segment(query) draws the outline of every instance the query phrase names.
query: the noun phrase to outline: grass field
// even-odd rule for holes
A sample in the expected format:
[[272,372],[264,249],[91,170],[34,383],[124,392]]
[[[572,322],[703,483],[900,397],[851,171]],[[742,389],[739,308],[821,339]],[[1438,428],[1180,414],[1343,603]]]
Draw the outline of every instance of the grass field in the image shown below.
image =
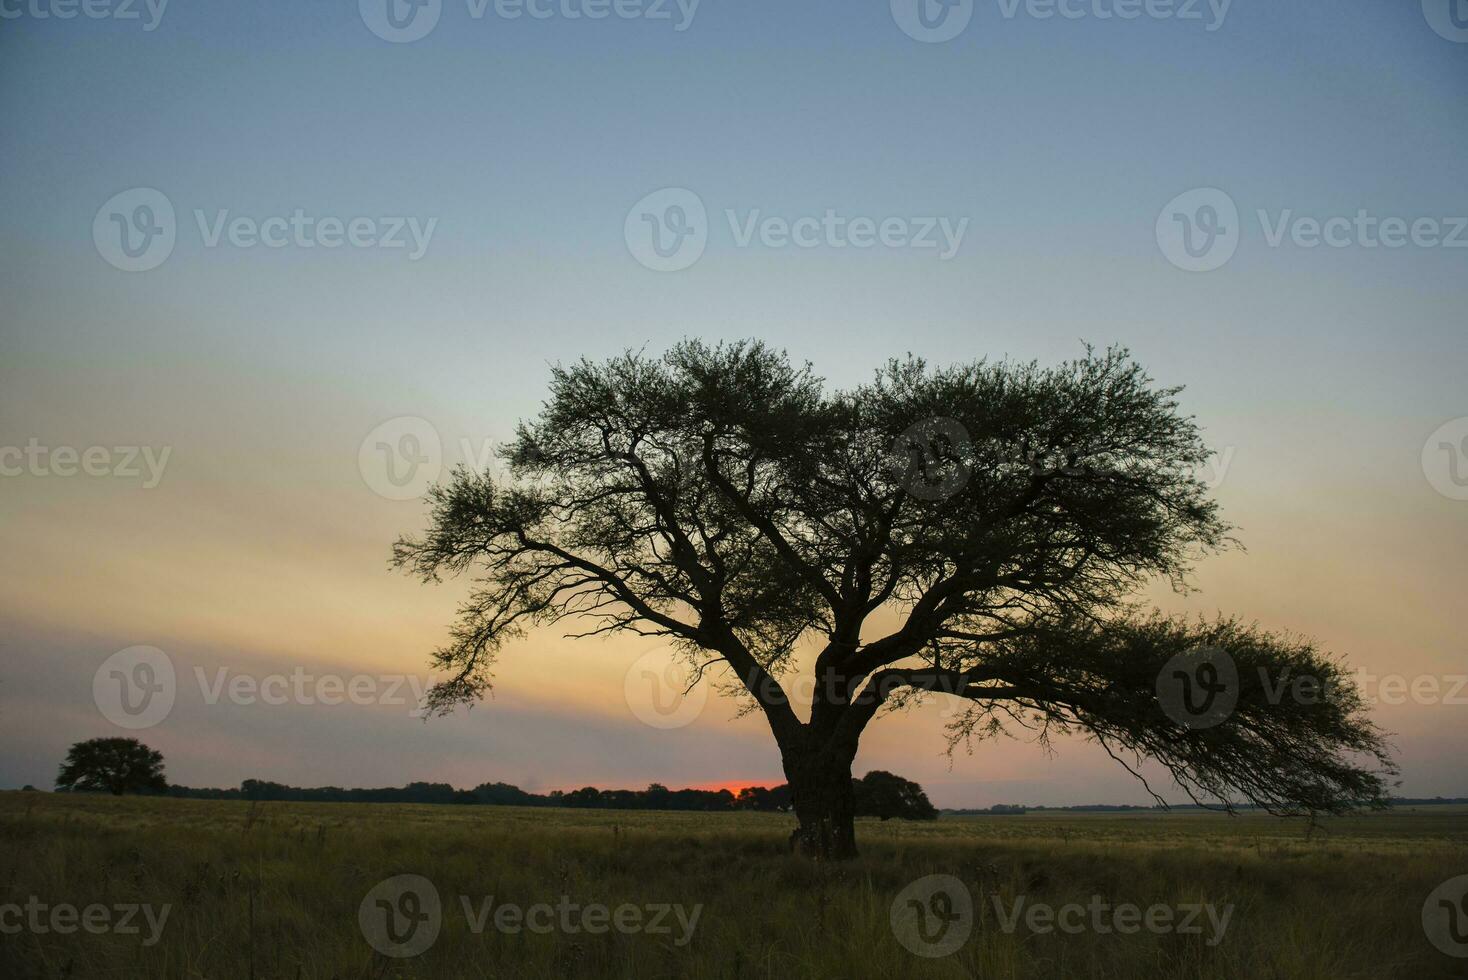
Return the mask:
[[[1331,980],[1468,976],[1468,959],[1451,959],[1429,943],[1422,924],[1423,903],[1438,884],[1468,871],[1468,808],[1428,807],[1326,821],[1312,832],[1301,822],[1199,813],[946,818],[931,824],[859,822],[860,860],[821,867],[785,853],[791,818],[770,814],[696,814],[506,808],[218,802],[0,792],[0,902],[22,907],[0,916],[0,977],[269,978],[447,977],[806,978],[875,977]],[[375,951],[362,927],[377,914],[368,893],[384,896],[394,914],[429,916],[378,883],[399,875],[422,875],[440,897],[436,940],[407,959]],[[916,882],[921,910],[919,943],[960,941],[950,956],[919,956],[901,943],[893,924],[894,900]],[[1209,906],[1198,932],[1160,926],[1121,932],[1111,909],[1166,905],[1178,927],[1193,906]],[[973,902],[967,936],[947,900],[933,905],[920,880],[934,873],[956,877]],[[1037,906],[1060,909],[1071,903],[1087,910],[1061,917],[1065,930],[1029,917]],[[554,923],[531,911],[538,902],[553,906]],[[613,925],[590,912],[605,905]]]

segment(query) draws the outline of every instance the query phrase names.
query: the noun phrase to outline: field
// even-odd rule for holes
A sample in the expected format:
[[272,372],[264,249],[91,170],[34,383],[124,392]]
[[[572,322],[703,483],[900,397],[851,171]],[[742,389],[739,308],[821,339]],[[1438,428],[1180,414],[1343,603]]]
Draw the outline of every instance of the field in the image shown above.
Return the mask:
[[[790,818],[774,814],[697,814],[472,807],[276,804],[0,793],[0,903],[21,907],[0,913],[0,977],[317,978],[470,977],[783,978],[893,977],[1334,980],[1468,976],[1468,961],[1437,952],[1423,931],[1422,904],[1439,883],[1468,871],[1468,809],[1429,807],[1326,821],[1311,831],[1303,822],[1197,813],[954,817],[927,824],[859,822],[860,860],[819,866],[785,853]],[[392,957],[374,949],[366,933],[389,912],[404,915],[388,942],[429,943],[418,956]],[[936,901],[920,879],[937,874],[957,877],[972,903],[971,922],[952,892]],[[431,882],[442,911],[434,916],[420,891],[404,900],[398,875],[419,875]],[[1140,929],[1117,910],[1168,908]]]

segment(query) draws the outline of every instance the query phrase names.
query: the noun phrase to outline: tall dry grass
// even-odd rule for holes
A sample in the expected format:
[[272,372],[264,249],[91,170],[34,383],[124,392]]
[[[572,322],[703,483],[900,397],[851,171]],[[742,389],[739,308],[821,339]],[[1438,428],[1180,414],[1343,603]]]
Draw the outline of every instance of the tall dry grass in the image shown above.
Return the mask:
[[[1427,942],[1420,920],[1423,901],[1436,884],[1468,870],[1468,809],[1441,807],[1332,820],[1315,829],[1258,815],[1154,814],[949,818],[930,824],[860,822],[861,859],[822,867],[785,853],[790,818],[767,814],[696,814],[503,808],[225,802],[0,792],[0,902],[171,906],[158,943],[145,946],[143,935],[38,932],[29,928],[0,935],[0,977],[366,978],[411,977],[548,978],[746,978],[933,977],[1008,980],[1081,977],[1126,980],[1367,980],[1468,976],[1468,961],[1445,957]],[[555,904],[562,895],[577,903],[703,906],[690,942],[679,946],[676,935],[473,932],[459,900]],[[1022,895],[1027,903],[1210,904],[1235,907],[1225,935],[1213,946],[1206,935],[1002,931],[992,900],[1007,908]],[[387,958],[369,947],[358,925],[358,906],[376,882],[405,872],[429,878],[444,900],[443,930],[430,950],[412,959]],[[889,917],[894,897],[913,880],[936,872],[958,876],[972,893],[978,921],[959,952],[940,960],[915,956],[895,939]]]

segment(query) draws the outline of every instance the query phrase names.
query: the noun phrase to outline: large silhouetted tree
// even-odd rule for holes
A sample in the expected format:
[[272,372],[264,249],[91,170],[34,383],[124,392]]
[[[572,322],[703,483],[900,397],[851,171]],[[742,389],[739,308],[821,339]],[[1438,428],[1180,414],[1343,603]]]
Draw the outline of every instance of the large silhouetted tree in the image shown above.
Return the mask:
[[[727,686],[764,715],[778,744],[799,824],[792,840],[813,856],[854,855],[852,767],[860,737],[877,712],[935,695],[958,700],[948,733],[955,743],[1018,723],[1045,740],[1059,730],[1089,736],[1131,769],[1143,757],[1159,761],[1193,798],[1205,802],[1251,801],[1279,812],[1330,812],[1381,801],[1392,769],[1383,741],[1340,665],[1309,643],[1228,619],[1197,623],[1138,613],[1133,596],[1157,576],[1182,589],[1194,558],[1229,545],[1229,533],[1197,472],[1210,455],[1172,388],[1158,387],[1123,349],[1095,352],[1056,367],[987,361],[937,370],[916,359],[893,360],[863,387],[830,391],[810,371],[760,343],[682,343],[660,358],[640,353],[553,369],[549,401],[503,450],[506,479],[461,468],[430,492],[429,530],[395,545],[394,564],[432,581],[445,574],[473,573],[478,581],[434,665],[449,674],[430,694],[439,712],[482,696],[497,649],[529,627],[574,620],[577,636],[625,632],[666,637],[700,665],[711,659],[727,669]],[[1158,678],[1175,674],[1211,703],[1223,684],[1213,668],[1187,677],[1196,649],[1223,650],[1237,673],[1231,715],[1207,726],[1182,724],[1158,697]],[[798,712],[782,687],[799,665],[814,673],[813,702]],[[1282,696],[1281,677],[1312,679],[1329,697]]]
[[55,785],[58,789],[80,791],[105,791],[115,795],[131,792],[164,792],[167,788],[162,754],[135,739],[114,737],[93,739],[73,744],[59,770]]

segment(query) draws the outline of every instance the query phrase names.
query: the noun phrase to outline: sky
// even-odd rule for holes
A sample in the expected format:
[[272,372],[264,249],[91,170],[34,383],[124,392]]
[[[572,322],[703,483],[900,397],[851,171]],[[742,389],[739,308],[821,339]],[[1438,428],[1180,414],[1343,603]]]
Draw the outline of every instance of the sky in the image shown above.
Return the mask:
[[[1210,482],[1246,548],[1202,563],[1187,597],[1158,586],[1147,595],[1167,612],[1236,614],[1313,637],[1363,671],[1377,722],[1393,734],[1406,796],[1468,795],[1468,650],[1462,610],[1468,550],[1468,25],[1455,0],[1345,0],[1332,4],[1005,0],[808,2],[606,0],[285,2],[0,0],[0,787],[50,784],[70,742],[133,734],[164,753],[173,782],[228,787],[252,776],[300,785],[512,782],[529,789],[769,784],[783,780],[769,732],[715,696],[674,709],[654,695],[666,654],[644,640],[573,641],[541,631],[503,651],[491,700],[447,718],[414,718],[411,693],[453,617],[462,583],[427,586],[388,569],[391,541],[424,525],[421,488],[442,466],[479,463],[541,404],[552,364],[699,339],[763,338],[841,386],[863,382],[885,358],[911,352],[940,364],[991,356],[1056,363],[1095,345],[1126,344],[1160,384],[1177,385],[1219,457]],[[1150,801],[1140,784],[1091,745],[997,740],[948,757],[937,703],[873,724],[856,763],[917,779],[940,806]],[[171,707],[145,727],[107,702],[113,675],[142,665],[171,673]]]

